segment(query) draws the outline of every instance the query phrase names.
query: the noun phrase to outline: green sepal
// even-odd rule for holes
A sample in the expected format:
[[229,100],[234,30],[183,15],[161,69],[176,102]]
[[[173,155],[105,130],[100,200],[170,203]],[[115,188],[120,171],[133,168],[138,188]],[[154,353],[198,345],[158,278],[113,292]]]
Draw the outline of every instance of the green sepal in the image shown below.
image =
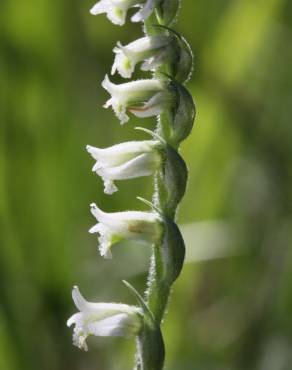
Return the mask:
[[163,137],[173,146],[177,148],[182,141],[188,137],[192,129],[196,113],[195,105],[192,97],[188,90],[181,84],[173,80],[169,80],[168,85],[168,90],[170,95],[167,109],[161,114],[159,120],[160,126],[160,130],[159,134]]
[[173,23],[178,13],[180,5],[180,0],[160,0],[159,3],[155,9],[156,16],[158,21],[161,25],[163,25],[167,26]]
[[165,354],[165,347],[163,338],[160,327],[156,322],[153,315],[148,306],[144,300],[134,287],[129,283],[123,279],[123,282],[136,298],[142,309],[143,313],[143,325],[141,330],[137,338],[137,352],[136,365],[135,370],[161,370],[163,369]]

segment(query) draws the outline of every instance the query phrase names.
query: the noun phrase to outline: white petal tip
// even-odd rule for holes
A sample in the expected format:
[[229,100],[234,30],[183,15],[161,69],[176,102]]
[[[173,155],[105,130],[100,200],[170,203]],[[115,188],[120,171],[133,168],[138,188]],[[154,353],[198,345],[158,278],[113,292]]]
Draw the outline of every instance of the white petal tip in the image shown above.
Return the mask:
[[104,193],[110,195],[114,193],[119,190],[118,189],[116,185],[115,185],[113,181],[111,181],[105,180],[104,183]]
[[106,74],[101,84],[102,86],[103,88],[104,86],[105,85],[110,82],[108,75]]
[[91,235],[92,234],[99,232],[96,230],[96,225],[95,225],[89,229],[88,231]]
[[142,20],[141,16],[137,13],[131,17],[131,21],[134,23],[140,22]]
[[121,120],[120,123],[122,125],[123,125],[129,121],[129,117],[126,118]]
[[112,259],[112,254],[110,250],[107,250],[107,251],[99,249],[100,255],[105,259]]
[[108,195],[111,195],[118,191],[117,187],[116,189],[112,190],[104,190],[104,193]]
[[97,15],[100,14],[100,9],[98,5],[100,4],[97,4],[95,5],[90,9],[89,13],[93,15]]

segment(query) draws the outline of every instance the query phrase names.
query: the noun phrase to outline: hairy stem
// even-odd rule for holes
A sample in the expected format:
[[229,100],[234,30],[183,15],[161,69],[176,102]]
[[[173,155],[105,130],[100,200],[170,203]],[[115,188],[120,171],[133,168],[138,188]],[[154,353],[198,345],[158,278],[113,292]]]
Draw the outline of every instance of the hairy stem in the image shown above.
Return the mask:
[[[166,310],[171,291],[171,286],[178,276],[183,265],[185,249],[181,235],[175,223],[175,218],[177,207],[184,193],[187,180],[187,169],[185,163],[177,152],[180,142],[172,142],[170,136],[170,123],[165,116],[159,118],[156,127],[156,131],[168,145],[167,154],[168,160],[165,164],[163,169],[154,179],[155,187],[155,191],[153,195],[153,202],[160,211],[165,220],[166,228],[165,234],[162,242],[153,246],[152,251],[150,266],[148,274],[148,285],[145,294],[146,303],[153,315],[155,324],[159,327],[160,334],[160,326]],[[137,357],[141,360],[137,364],[137,369],[146,370],[162,370],[164,361],[164,345],[162,335],[158,339],[154,337],[152,338],[157,343],[149,343],[149,341],[140,341],[137,347]],[[153,25],[159,23],[159,19],[153,16],[146,21],[144,30],[147,35],[152,35],[161,31],[162,29]],[[160,345],[163,349],[163,357],[162,361],[153,362],[153,355],[150,354]],[[162,78],[159,70],[155,74],[155,78]],[[167,66],[163,66],[162,71],[168,70]]]

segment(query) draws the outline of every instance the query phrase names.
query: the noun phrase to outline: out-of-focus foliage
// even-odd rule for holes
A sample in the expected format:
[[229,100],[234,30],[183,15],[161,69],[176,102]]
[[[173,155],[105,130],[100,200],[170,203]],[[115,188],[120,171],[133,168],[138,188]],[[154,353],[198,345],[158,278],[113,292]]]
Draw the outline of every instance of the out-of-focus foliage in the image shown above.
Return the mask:
[[[111,25],[105,17],[89,16],[90,1],[2,0],[0,19],[0,252],[0,370],[92,370],[118,370],[131,368],[134,344],[124,339],[98,338],[90,341],[91,352],[84,354],[71,345],[71,331],[65,327],[66,320],[75,310],[70,296],[71,286],[78,283],[89,300],[135,303],[120,281],[124,277],[138,288],[143,288],[149,253],[134,246],[115,248],[113,261],[104,261],[98,256],[95,238],[87,234],[87,230],[94,222],[88,211],[89,202],[95,201],[107,211],[142,208],[135,196],[151,197],[151,179],[132,180],[119,184],[120,191],[111,197],[103,195],[101,182],[91,171],[92,160],[85,151],[85,145],[105,146],[135,138],[146,139],[145,134],[133,131],[135,125],[153,127],[154,121],[133,119],[122,129],[111,112],[101,108],[107,96],[99,84],[114,60],[111,51],[117,39],[126,44],[141,35],[140,25],[129,24],[122,28]],[[176,29],[189,40],[195,55],[194,74],[189,86],[196,100],[198,115],[193,133],[183,145],[182,153],[189,165],[190,179],[187,194],[179,211],[179,221],[184,227],[188,252],[188,263],[175,286],[164,330],[168,355],[167,370],[290,370],[292,362],[292,198],[292,0],[183,0]]]

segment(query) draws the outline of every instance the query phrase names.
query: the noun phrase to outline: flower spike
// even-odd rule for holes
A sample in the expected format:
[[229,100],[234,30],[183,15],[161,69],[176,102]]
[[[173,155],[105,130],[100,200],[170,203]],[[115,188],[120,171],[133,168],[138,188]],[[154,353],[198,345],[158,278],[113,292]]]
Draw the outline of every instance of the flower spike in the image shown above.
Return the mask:
[[185,254],[185,247],[183,239],[175,220],[178,206],[185,192],[188,178],[188,168],[179,153],[180,143],[188,137],[192,129],[196,111],[192,96],[184,85],[191,75],[193,60],[191,48],[185,39],[169,27],[176,18],[181,0],[99,0],[90,11],[93,15],[104,14],[116,25],[123,25],[126,21],[128,11],[133,8],[139,8],[130,19],[134,22],[143,22],[144,37],[125,45],[119,42],[113,50],[115,55],[111,75],[117,73],[124,78],[131,78],[137,66],[143,71],[153,71],[152,78],[136,80],[119,84],[112,83],[106,74],[101,86],[111,95],[103,107],[111,107],[122,125],[129,120],[129,112],[139,118],[157,116],[157,123],[155,129],[135,128],[150,135],[149,140],[124,142],[103,149],[88,145],[86,148],[96,162],[91,170],[101,177],[104,183],[104,193],[111,194],[118,190],[115,181],[154,175],[154,193],[151,202],[141,197],[137,198],[150,208],[148,212],[130,211],[106,213],[99,209],[95,203],[90,204],[91,211],[97,222],[88,232],[97,234],[100,255],[105,258],[112,258],[112,246],[128,242],[152,247],[147,286],[143,298],[129,283],[124,282],[137,299],[141,307],[115,303],[94,303],[86,301],[79,291],[78,287],[74,287],[72,297],[79,311],[69,318],[67,326],[74,325],[73,343],[81,349],[88,350],[86,340],[88,336],[135,336],[137,345],[135,370],[150,369],[160,370],[164,369],[165,348],[161,329],[161,325],[167,306],[172,285],[181,273]]

